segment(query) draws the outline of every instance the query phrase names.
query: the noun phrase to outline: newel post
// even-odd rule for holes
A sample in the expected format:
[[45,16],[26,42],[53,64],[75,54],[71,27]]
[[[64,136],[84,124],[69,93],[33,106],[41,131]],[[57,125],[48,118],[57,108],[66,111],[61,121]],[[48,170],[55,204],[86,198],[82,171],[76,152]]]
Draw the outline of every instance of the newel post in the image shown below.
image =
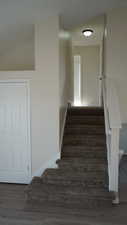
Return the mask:
[[113,204],[119,204],[119,128],[112,128],[111,135],[111,154],[110,161],[111,159],[110,164],[110,178],[109,187],[110,191],[113,191],[115,195],[115,197],[113,201]]

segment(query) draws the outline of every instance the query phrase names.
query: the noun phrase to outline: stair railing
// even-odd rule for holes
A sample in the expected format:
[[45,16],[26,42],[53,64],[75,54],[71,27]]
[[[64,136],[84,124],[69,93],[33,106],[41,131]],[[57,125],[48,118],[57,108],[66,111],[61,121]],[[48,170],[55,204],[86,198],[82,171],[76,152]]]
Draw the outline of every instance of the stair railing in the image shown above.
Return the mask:
[[105,119],[106,137],[107,148],[108,158],[108,166],[109,186],[109,191],[113,192],[114,194],[114,198],[113,203],[115,204],[119,204],[119,193],[118,195],[119,189],[119,151],[120,153],[119,146],[119,140],[121,125],[120,111],[119,107],[118,98],[115,86],[113,80],[108,78],[104,78],[102,82],[103,91],[102,92],[104,108]]

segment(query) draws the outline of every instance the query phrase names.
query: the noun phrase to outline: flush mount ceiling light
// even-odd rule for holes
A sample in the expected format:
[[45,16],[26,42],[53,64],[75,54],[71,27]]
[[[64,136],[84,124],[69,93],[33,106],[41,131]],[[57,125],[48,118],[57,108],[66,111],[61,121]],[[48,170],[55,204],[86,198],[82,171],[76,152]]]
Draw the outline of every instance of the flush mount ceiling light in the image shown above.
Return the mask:
[[86,29],[82,31],[82,32],[85,37],[89,37],[93,34],[93,30],[91,29]]

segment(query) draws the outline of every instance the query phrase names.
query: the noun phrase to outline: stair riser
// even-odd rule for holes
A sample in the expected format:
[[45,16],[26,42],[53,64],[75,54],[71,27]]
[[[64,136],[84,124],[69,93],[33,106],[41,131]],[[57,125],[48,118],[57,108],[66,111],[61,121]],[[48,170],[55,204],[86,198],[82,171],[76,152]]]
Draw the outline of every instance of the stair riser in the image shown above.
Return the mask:
[[111,199],[111,197],[108,192],[101,189],[97,189],[97,192],[96,189],[87,189],[83,188],[82,190],[81,186],[77,186],[75,190],[75,187],[73,186],[68,188],[67,186],[63,186],[63,189],[61,186],[61,189],[57,189],[57,187],[51,186],[50,185],[48,189],[43,183],[38,186],[34,185],[33,184],[31,191],[27,192],[27,194],[34,194],[34,192],[36,196],[42,196],[47,195],[54,196],[58,194],[59,196],[63,196],[64,195],[68,197],[82,198],[82,199],[86,197],[88,198],[92,198],[90,197],[93,196],[93,198],[100,198],[107,199]]
[[85,163],[84,164],[80,163],[72,163],[72,164],[68,162],[68,163],[63,161],[67,160],[65,159],[64,158],[62,162],[62,160],[56,164],[58,164],[58,166],[68,168],[78,168],[76,169],[80,168],[84,169],[89,168],[87,169],[92,168],[102,168],[102,169],[106,167],[107,167],[107,162],[106,161],[102,162],[98,161],[95,162],[94,160],[93,163],[89,163],[88,161]]
[[84,152],[88,153],[86,152],[91,152],[91,154],[95,152],[98,154],[102,154],[100,153],[105,154],[107,154],[106,150],[106,146],[85,146],[87,145],[82,146],[78,145],[80,146],[75,146],[67,145],[69,146],[64,146],[62,149],[62,151],[69,152],[77,151],[76,152],[80,151],[86,153]]
[[105,172],[106,170],[106,168],[102,167],[97,167],[99,168],[93,167],[86,167],[88,168],[84,167],[86,168],[80,167],[79,168],[75,167],[71,166],[73,167],[66,166],[60,165],[59,164],[58,168],[63,169],[67,172],[68,171],[69,172],[73,172],[71,171],[75,172],[79,172],[83,173],[84,171],[84,173],[89,172],[95,172],[93,171],[98,172]]
[[102,109],[90,110],[92,109],[87,109],[83,110],[82,108],[80,109],[70,109],[68,110],[68,114],[69,116],[78,115],[78,116],[81,115],[88,115],[91,116],[89,115],[98,116],[103,116],[104,114],[104,110]]
[[79,135],[82,134],[80,135],[84,134],[85,135],[94,134],[98,135],[103,134],[104,135],[105,134],[105,130],[103,129],[89,129],[85,128],[87,129],[83,128],[72,128],[69,126],[70,127],[66,127],[65,130],[65,135],[69,135],[67,134],[71,135],[69,134],[73,135],[71,134],[77,135]]
[[60,169],[64,169],[66,171],[73,171],[77,172],[78,171],[83,173],[91,171],[96,172],[102,172],[107,171],[107,167],[103,165],[83,165],[85,166],[81,165],[83,166],[78,165],[80,166],[74,165],[76,166],[72,165],[59,163],[58,166]]
[[[41,201],[50,201],[63,203],[70,204],[84,204],[84,205],[90,201],[93,201],[94,204],[96,200],[96,202],[99,201],[99,196],[97,200],[97,197],[93,197],[93,199],[89,199],[91,198],[86,195],[82,196],[78,195],[71,195],[71,193],[67,194],[63,193],[59,194],[60,193],[55,194],[50,192],[51,193],[40,192],[36,192],[36,195],[35,192],[32,192],[31,195],[33,199],[37,199]],[[103,202],[104,201],[108,202],[109,200],[106,200],[106,198],[103,198]],[[110,198],[110,203],[111,203],[111,199]]]
[[103,139],[90,139],[92,140],[88,139],[83,139],[79,138],[81,139],[71,138],[65,137],[63,141],[63,146],[68,145],[72,145],[73,146],[78,145],[76,146],[80,145],[95,146],[106,146],[106,141]]
[[99,172],[92,171],[94,172],[88,173],[89,172],[83,173],[79,172],[75,173],[75,171],[70,172],[70,173],[63,169],[47,169],[43,174],[42,178],[44,183],[56,184],[71,185],[86,185],[84,186],[91,185],[104,185],[104,184],[106,180],[105,173],[103,172],[99,173]]
[[82,185],[87,188],[87,187],[91,188],[89,187],[95,187],[93,188],[100,187],[104,187],[105,183],[106,182],[101,180],[103,179],[101,179],[97,181],[96,178],[94,181],[93,179],[89,181],[88,180],[86,181],[79,181],[73,180],[75,181],[67,180],[62,180],[58,179],[57,181],[57,179],[49,178],[49,179],[47,178],[42,180],[45,182],[43,183],[49,184],[64,185],[69,185],[73,186]]
[[80,208],[88,209],[103,208],[106,207],[107,208],[112,206],[111,200],[101,199],[88,199],[90,198],[80,199],[80,197],[78,201],[78,199],[70,198],[65,197],[65,195],[61,196],[56,195],[56,196],[40,196],[42,195],[37,196],[33,194],[32,193],[30,198],[29,196],[29,200],[32,200],[34,202],[36,201],[44,206],[44,203],[49,203],[53,205],[56,204],[54,205],[58,204],[58,206],[71,207],[72,207],[73,204],[73,207]]
[[84,124],[89,125],[104,125],[104,118],[102,117],[82,117],[84,118],[80,117],[76,116],[78,117],[68,117],[66,121],[66,125],[68,126],[76,124],[80,125],[79,126]]
[[[86,194],[74,193],[76,194],[69,192],[70,193],[63,192],[65,193],[60,192],[62,193],[56,192],[58,193],[54,192],[51,192],[43,191],[43,188],[42,191],[37,191],[37,189],[35,193],[35,191],[34,188],[30,194],[35,197],[39,199],[41,199],[54,200],[54,201],[59,198],[59,200],[64,201],[64,200],[72,203],[73,202],[75,201],[77,203],[84,202],[86,198],[87,199],[90,199],[90,195]],[[96,196],[95,194],[95,197],[92,193],[92,195],[94,199],[99,198],[97,199],[102,198],[104,199],[102,200],[106,200],[106,197],[102,196]],[[112,199],[110,198],[109,198],[110,200]],[[108,197],[107,198],[108,200]]]
[[63,158],[65,159],[60,159],[56,161],[56,165],[57,164],[69,165],[70,167],[73,166],[78,167],[82,167],[87,166],[85,167],[94,165],[97,166],[101,166],[99,165],[107,166],[107,159],[98,159],[94,158],[88,159],[83,158],[85,159],[80,158],[76,159],[78,158],[68,158],[70,159]]
[[63,150],[61,156],[63,158],[81,158],[90,159],[94,158],[99,159],[106,159],[107,157],[107,155],[102,152],[98,153],[87,152],[79,151],[80,152],[76,151],[68,151],[68,152]]

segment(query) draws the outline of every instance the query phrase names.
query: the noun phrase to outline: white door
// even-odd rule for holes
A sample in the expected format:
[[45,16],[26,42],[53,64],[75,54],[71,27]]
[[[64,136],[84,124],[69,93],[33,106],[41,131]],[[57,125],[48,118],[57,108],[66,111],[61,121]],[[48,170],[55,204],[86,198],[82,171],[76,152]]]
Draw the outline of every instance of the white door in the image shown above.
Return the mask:
[[29,183],[30,179],[30,155],[29,134],[29,122],[28,91],[28,87],[27,82],[0,82],[0,182],[19,183]]
[[81,59],[80,55],[75,55],[74,58],[74,105],[77,106],[81,106]]
[[102,53],[100,51],[100,46],[98,45],[93,46],[95,45],[91,46],[78,46],[74,47],[74,105],[89,106],[99,106],[100,104],[100,95],[101,93],[100,88],[101,88],[99,79],[102,72],[102,65],[100,66],[102,62],[101,57],[102,57]]

